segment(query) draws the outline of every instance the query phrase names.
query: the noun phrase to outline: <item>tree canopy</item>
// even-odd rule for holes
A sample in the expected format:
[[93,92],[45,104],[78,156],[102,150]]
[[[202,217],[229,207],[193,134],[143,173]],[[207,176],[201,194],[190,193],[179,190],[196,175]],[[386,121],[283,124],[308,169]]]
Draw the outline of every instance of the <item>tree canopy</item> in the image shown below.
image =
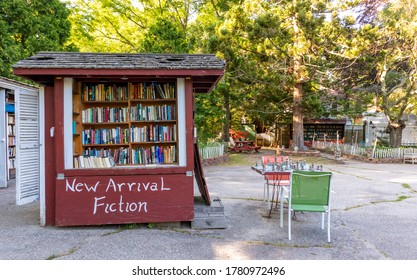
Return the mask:
[[303,118],[342,117],[355,118],[363,113],[372,100],[376,100],[390,121],[387,131],[391,136],[391,144],[395,146],[401,143],[400,135],[404,125],[404,116],[416,109],[417,5],[414,0],[280,0],[121,0],[69,0],[65,3],[57,0],[7,0],[0,2],[0,31],[7,36],[0,37],[0,71],[3,76],[10,76],[12,63],[41,50],[76,50],[94,52],[212,53],[226,61],[226,72],[222,80],[211,94],[196,96],[196,123],[201,138],[206,139],[217,136],[221,131],[226,141],[229,127],[238,126],[243,116],[250,122],[269,127],[279,124],[293,124],[293,145],[303,147]]
[[69,12],[65,4],[57,0],[38,0],[34,1],[22,0],[6,0],[0,2],[0,75],[6,77],[12,77],[12,71],[11,67],[14,63],[35,53],[41,51],[48,51],[75,50],[74,46],[66,43],[70,36],[71,25],[68,20]]

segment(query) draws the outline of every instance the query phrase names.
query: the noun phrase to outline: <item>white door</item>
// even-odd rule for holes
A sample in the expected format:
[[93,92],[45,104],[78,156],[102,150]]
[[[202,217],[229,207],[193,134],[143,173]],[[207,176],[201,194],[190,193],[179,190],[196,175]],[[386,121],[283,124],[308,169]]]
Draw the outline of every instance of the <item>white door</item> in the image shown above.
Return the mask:
[[26,204],[39,199],[40,187],[40,140],[39,117],[39,92],[22,89],[21,88],[15,96],[16,116],[16,123],[17,135],[16,140],[17,144],[16,155],[16,159],[17,163],[16,168],[16,201],[17,205]]
[[0,88],[0,188],[4,188],[7,187],[7,179],[6,158],[6,142],[7,140],[6,135],[6,131],[7,125],[6,127],[5,102],[5,89]]

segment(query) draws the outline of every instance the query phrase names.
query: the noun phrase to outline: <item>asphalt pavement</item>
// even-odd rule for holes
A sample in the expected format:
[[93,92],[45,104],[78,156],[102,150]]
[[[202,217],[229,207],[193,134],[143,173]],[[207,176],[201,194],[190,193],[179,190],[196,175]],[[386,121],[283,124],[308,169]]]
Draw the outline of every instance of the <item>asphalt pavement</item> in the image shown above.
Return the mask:
[[[251,170],[249,163],[236,165],[225,164],[203,167],[211,198],[221,198],[227,222],[226,229],[193,229],[188,223],[176,224],[134,225],[114,225],[67,227],[39,226],[39,201],[21,206],[15,205],[15,189],[12,185],[5,189],[0,189],[0,260],[45,260],[49,259],[68,260],[417,260],[417,164],[377,164],[343,159],[336,161],[326,160],[322,170],[332,171],[333,200],[331,227],[332,242],[328,244],[326,231],[320,229],[320,215],[312,213],[298,213],[296,220],[292,224],[292,241],[288,240],[286,219],[283,228],[279,228],[279,210],[274,210],[270,216],[266,204],[263,200],[263,177]],[[272,151],[262,149],[259,153],[251,154],[254,160]]]

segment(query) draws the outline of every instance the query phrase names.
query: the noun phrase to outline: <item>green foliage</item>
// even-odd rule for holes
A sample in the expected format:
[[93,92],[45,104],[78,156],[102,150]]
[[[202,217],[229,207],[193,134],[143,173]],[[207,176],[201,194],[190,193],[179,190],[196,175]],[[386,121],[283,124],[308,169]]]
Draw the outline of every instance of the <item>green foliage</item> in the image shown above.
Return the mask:
[[199,141],[203,143],[207,142],[209,139],[217,137],[222,130],[223,119],[224,113],[222,109],[222,103],[221,105],[222,97],[217,90],[209,94],[201,94],[196,96],[196,107],[195,122],[197,129],[197,133]]
[[378,104],[384,113],[388,118],[389,124],[387,129],[390,133],[390,145],[397,147],[401,144],[401,136],[404,125],[403,119],[406,114],[416,112],[417,90],[417,51],[416,47],[417,29],[417,3],[412,0],[392,0],[375,16],[373,22],[369,24],[361,26],[358,39],[362,41],[365,47],[361,53],[364,62],[371,71],[368,71],[368,75],[364,74],[363,85],[358,88],[358,92],[373,92]]
[[119,0],[98,0],[94,1],[72,0],[72,10],[71,21],[74,27],[71,37],[72,42],[79,47],[81,51],[111,52],[144,52],[179,53],[188,52],[186,40],[186,33],[190,19],[192,14],[198,6],[198,1],[192,0],[184,1],[180,0],[168,1],[147,0],[143,1]]
[[142,14],[138,6],[129,6],[131,1],[119,1],[99,0],[95,1],[71,0],[71,13],[70,20],[73,26],[70,39],[72,43],[79,47],[80,51],[87,52],[136,52],[140,51],[140,43],[143,37],[142,32],[144,29],[144,24],[148,20]]
[[[302,108],[300,117],[312,118],[327,117],[358,117],[376,97],[378,104],[394,125],[407,113],[416,112],[417,51],[416,47],[417,29],[417,3],[412,0],[373,0],[367,1],[293,0],[271,1],[249,0],[215,0],[211,1],[185,0],[160,1],[156,0],[99,0],[93,1],[69,0],[71,29],[67,18],[69,14],[65,4],[57,0],[9,0],[0,2],[0,33],[9,35],[0,37],[0,75],[11,76],[10,64],[41,50],[72,50],[76,47],[82,51],[109,52],[213,53],[226,61],[226,73],[214,91],[207,95],[197,95],[195,120],[199,138],[203,142],[216,137],[230,127],[239,127],[243,116],[248,123],[261,124],[267,128],[272,127],[277,123],[288,124],[292,122],[295,89],[301,88],[300,101]],[[364,11],[359,23],[349,11],[352,7]]]
[[76,49],[73,45],[67,43],[71,27],[68,18],[69,12],[65,4],[58,0],[36,0],[32,1],[22,0],[2,0],[0,4],[0,76],[12,77],[12,73],[11,66],[18,61],[40,51],[66,51]]
[[170,19],[162,18],[158,18],[149,28],[144,34],[144,38],[143,45],[142,49],[148,52],[161,53],[187,53],[187,46],[185,38],[185,33],[183,29],[182,29],[172,21]]

